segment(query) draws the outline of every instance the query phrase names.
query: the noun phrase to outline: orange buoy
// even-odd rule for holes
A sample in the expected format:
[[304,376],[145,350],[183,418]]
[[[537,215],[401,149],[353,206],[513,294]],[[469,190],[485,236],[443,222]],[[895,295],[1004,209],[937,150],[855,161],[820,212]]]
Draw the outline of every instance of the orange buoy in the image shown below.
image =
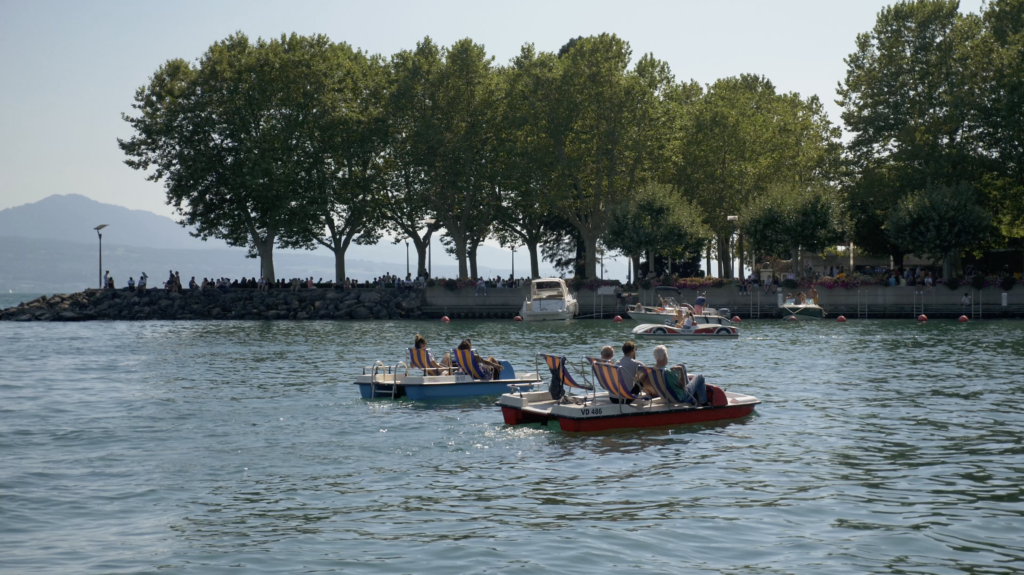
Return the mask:
[[441,322],[445,323],[449,323],[450,321],[449,317],[448,316],[444,316],[441,318]]
[[791,316],[786,316],[784,319],[788,321],[798,321],[795,315],[789,315]]
[[623,322],[623,318],[621,316],[617,315],[611,320],[615,323],[621,323]]
[[522,322],[523,320],[522,316],[516,315],[513,319],[514,322]]
[[926,315],[922,314],[920,314],[917,318],[918,321],[921,322],[926,322],[928,319]]
[[961,315],[958,321],[961,323],[965,323],[969,321],[969,318],[965,315]]
[[741,319],[738,315],[733,317],[731,321],[733,322],[740,323],[741,321]]
[[845,323],[847,320],[845,316],[841,315],[839,315],[836,320],[837,322],[841,323]]

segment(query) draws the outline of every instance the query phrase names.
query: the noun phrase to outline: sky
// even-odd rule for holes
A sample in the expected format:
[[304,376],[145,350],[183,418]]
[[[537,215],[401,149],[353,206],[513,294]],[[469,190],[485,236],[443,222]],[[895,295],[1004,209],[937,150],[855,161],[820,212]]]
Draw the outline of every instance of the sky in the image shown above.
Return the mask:
[[[841,123],[834,89],[845,75],[844,57],[853,51],[856,35],[872,28],[877,12],[890,2],[874,0],[678,1],[524,1],[514,2],[446,1],[419,2],[390,0],[381,2],[301,1],[63,2],[0,0],[0,209],[33,202],[53,194],[78,193],[103,202],[174,216],[164,199],[162,184],[145,181],[145,175],[127,167],[115,140],[132,135],[120,114],[130,113],[135,92],[163,62],[171,58],[198,59],[209,45],[239,30],[254,37],[276,37],[283,33],[322,34],[373,53],[388,55],[410,48],[427,35],[445,46],[467,36],[484,45],[499,63],[507,63],[525,43],[534,43],[538,50],[555,51],[572,37],[611,32],[630,42],[635,59],[648,51],[669,64],[677,79],[709,84],[720,78],[751,72],[768,77],[780,91],[820,96],[833,123]],[[983,0],[962,0],[962,11],[978,11]]]

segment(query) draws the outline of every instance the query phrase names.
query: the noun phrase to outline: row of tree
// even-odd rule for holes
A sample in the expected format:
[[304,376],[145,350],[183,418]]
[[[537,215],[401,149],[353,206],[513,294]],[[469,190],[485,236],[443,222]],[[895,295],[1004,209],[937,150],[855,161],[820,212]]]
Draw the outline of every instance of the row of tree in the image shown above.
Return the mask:
[[[219,237],[261,258],[264,275],[273,278],[273,247],[312,248],[321,244],[335,252],[337,280],[345,277],[344,256],[351,243],[375,243],[384,235],[411,240],[418,250],[418,274],[426,274],[426,248],[435,232],[458,261],[460,277],[477,276],[476,248],[488,237],[528,249],[535,278],[542,255],[578,276],[596,278],[599,254],[608,248],[629,256],[639,271],[642,255],[651,271],[682,270],[697,258],[717,256],[720,276],[731,277],[736,253],[741,267],[764,255],[787,256],[799,249],[818,251],[848,238],[876,253],[948,254],[994,240],[991,228],[998,224],[1001,238],[1022,235],[1021,98],[1021,59],[1021,0],[993,1],[982,16],[959,15],[954,1],[924,0],[883,9],[875,30],[859,37],[840,96],[852,140],[845,148],[817,98],[778,92],[768,79],[754,75],[725,78],[707,86],[675,80],[667,64],[648,54],[633,62],[629,43],[609,34],[571,40],[556,53],[538,52],[529,44],[506,66],[498,66],[481,45],[466,39],[441,48],[428,39],[386,59],[316,35],[252,41],[240,33],[215,44],[195,63],[171,59],[136,93],[135,115],[124,115],[135,135],[119,142],[130,166],[165,184],[168,201],[200,237]],[[975,235],[933,246],[921,231],[938,209],[962,218]],[[965,37],[967,55],[946,45]]]

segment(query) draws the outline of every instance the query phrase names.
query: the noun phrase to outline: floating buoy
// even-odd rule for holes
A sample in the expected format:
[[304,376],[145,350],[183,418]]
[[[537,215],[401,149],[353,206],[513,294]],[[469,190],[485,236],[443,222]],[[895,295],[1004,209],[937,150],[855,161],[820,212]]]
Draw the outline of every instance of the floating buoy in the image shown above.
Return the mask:
[[969,318],[965,315],[961,315],[958,321],[961,323],[965,323],[969,321]]
[[611,320],[615,323],[621,323],[623,322],[623,318],[621,316],[617,315]]
[[738,315],[733,317],[731,321],[733,322],[740,323],[741,321],[741,319]]
[[928,319],[926,315],[922,314],[920,314],[917,318],[918,321],[921,322],[926,322]]
[[798,321],[798,318],[794,315],[789,315],[791,316],[786,316],[784,319],[787,321]]
[[449,317],[448,316],[444,316],[441,318],[441,322],[445,323],[449,323],[450,321]]
[[837,322],[841,323],[845,323],[847,320],[844,315],[839,315],[836,319]]
[[522,316],[516,315],[513,319],[514,322],[522,322],[523,320]]

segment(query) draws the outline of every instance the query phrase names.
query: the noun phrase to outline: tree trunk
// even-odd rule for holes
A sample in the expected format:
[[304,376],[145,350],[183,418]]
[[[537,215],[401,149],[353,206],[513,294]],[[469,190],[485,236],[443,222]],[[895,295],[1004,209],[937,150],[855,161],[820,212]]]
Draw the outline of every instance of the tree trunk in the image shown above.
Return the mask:
[[262,241],[254,240],[254,241],[260,261],[261,269],[264,276],[269,282],[273,283],[276,279],[273,260],[273,250],[274,240],[273,236],[268,235],[266,239]]
[[414,238],[414,244],[417,254],[417,277],[427,277],[427,253],[428,243],[423,241],[416,241]]
[[794,278],[798,279],[803,277],[803,271],[799,261],[800,257],[800,251],[799,247],[792,247],[791,250],[791,258],[792,265],[791,265]]
[[469,241],[468,252],[468,257],[470,268],[470,275],[474,278],[480,277],[477,262],[477,249],[479,244],[475,240],[470,242]]
[[649,249],[645,251],[647,259],[647,274],[643,277],[650,277],[654,269],[654,260],[652,252]]
[[904,263],[904,254],[898,250],[893,250],[891,254],[892,259],[894,268],[899,268],[903,267]]
[[458,273],[459,275],[459,279],[468,279],[467,254],[467,247],[465,242],[460,238],[451,237],[454,242],[459,269]]
[[577,243],[578,249],[582,249],[583,268],[580,275],[584,278],[597,278],[597,254],[596,252],[597,236],[589,231],[585,232],[580,228],[580,242]]
[[530,257],[531,276],[534,280],[540,277],[539,270],[538,241],[530,242],[526,242]]
[[640,254],[636,254],[631,256],[632,262],[632,271],[633,275],[632,280],[630,283],[635,284],[639,281],[640,271]]
[[730,279],[733,277],[732,258],[730,251],[730,237],[725,237],[719,236],[718,239],[719,265],[720,273],[722,278]]
[[706,277],[712,277],[711,256],[711,246],[710,241],[706,247]]
[[[741,231],[737,237],[737,244],[736,251],[739,264],[738,277],[742,279],[745,275],[745,258],[743,242],[743,235]],[[751,265],[752,269],[753,265]]]

